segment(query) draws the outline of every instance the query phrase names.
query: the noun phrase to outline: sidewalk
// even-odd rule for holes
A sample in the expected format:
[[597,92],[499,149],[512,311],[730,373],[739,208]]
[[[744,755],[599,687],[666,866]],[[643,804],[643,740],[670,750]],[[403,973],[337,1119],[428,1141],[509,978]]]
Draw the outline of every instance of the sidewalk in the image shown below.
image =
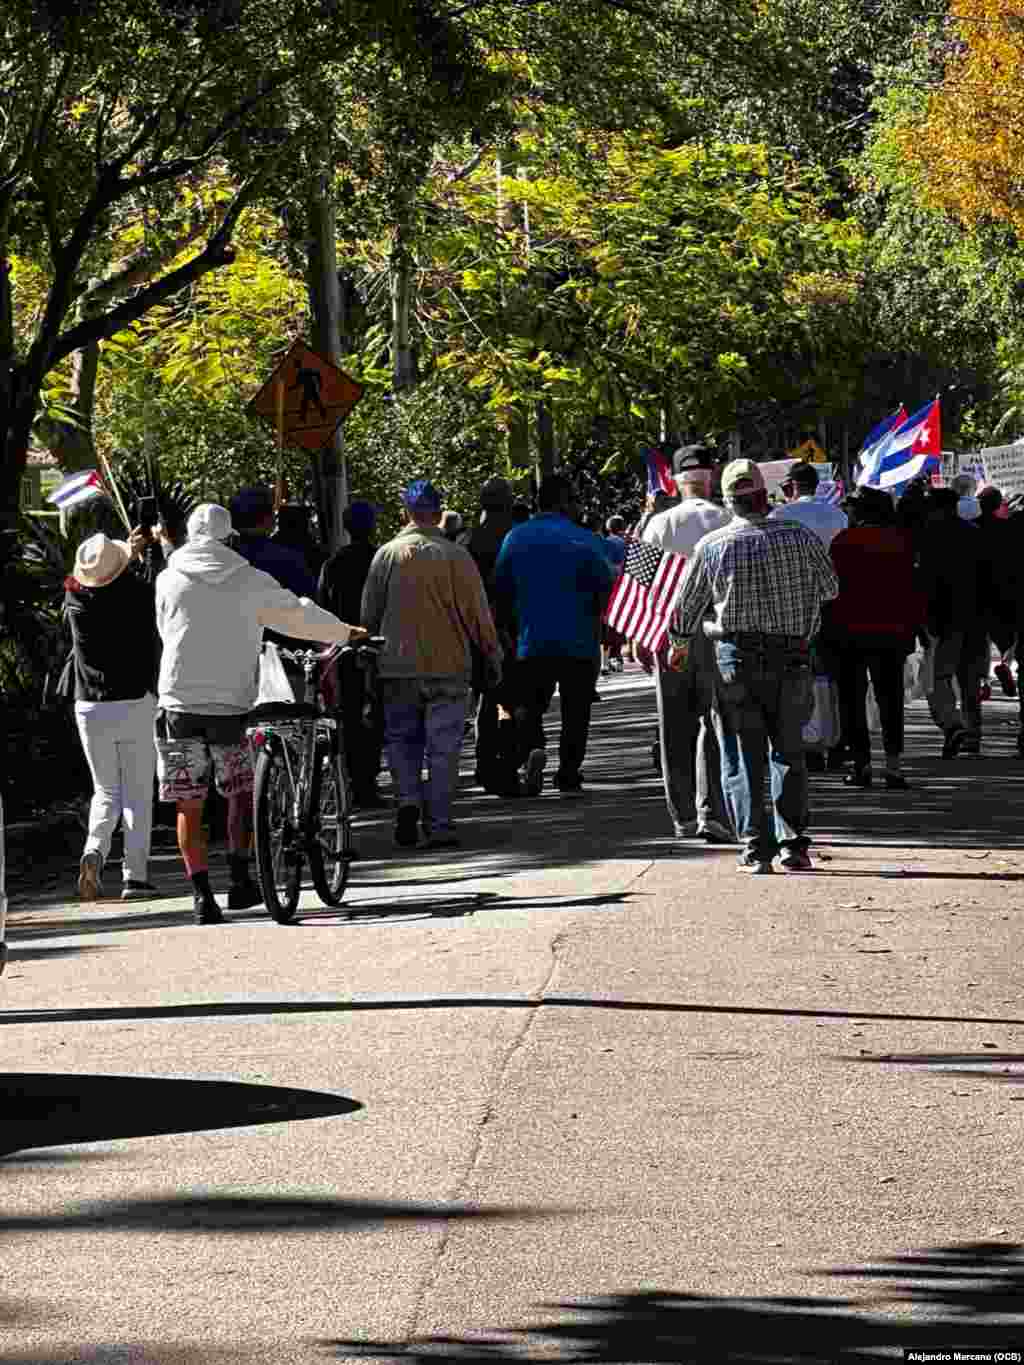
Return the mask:
[[[184,894],[148,905],[68,905],[55,887],[12,888],[11,956],[0,1015],[5,1077],[21,1150],[0,1163],[6,1189],[0,1361],[163,1365],[348,1360],[362,1347],[387,1360],[412,1339],[447,1338],[402,1352],[405,1360],[581,1359],[608,1361],[902,1359],[903,1347],[1024,1347],[1024,1265],[1019,1176],[1024,1068],[1020,884],[1024,876],[1024,765],[1013,757],[1015,703],[988,705],[990,758],[941,763],[938,737],[920,706],[909,717],[909,793],[847,790],[833,774],[813,779],[815,873],[750,880],[734,872],[734,850],[673,845],[649,751],[655,703],[649,683],[632,670],[601,684],[583,802],[552,794],[516,803],[464,793],[462,853],[396,857],[386,813],[363,824],[349,898],[341,912],[323,910],[304,892],[301,924],[281,929],[260,912],[233,913],[224,928],[192,927]],[[163,889],[186,890],[170,851],[155,872]]]

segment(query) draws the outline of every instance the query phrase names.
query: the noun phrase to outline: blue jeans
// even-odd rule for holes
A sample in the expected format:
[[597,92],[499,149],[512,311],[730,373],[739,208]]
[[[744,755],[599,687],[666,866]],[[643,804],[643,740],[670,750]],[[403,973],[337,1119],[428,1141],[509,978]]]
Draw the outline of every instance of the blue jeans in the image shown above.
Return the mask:
[[[714,653],[718,676],[718,706],[714,717],[722,758],[722,782],[725,799],[737,836],[751,856],[767,862],[779,851],[804,851],[808,846],[808,776],[802,733],[813,706],[809,660],[807,653],[768,643],[752,646],[717,640]],[[764,798],[765,767],[769,766],[771,780],[772,820],[767,813]]]
[[[459,773],[459,760],[468,705],[468,688],[448,683],[381,680],[386,740],[391,771],[398,790],[398,805],[414,805],[421,810],[424,831],[429,836],[450,833],[454,827],[451,814],[452,800]],[[426,783],[421,777],[425,762],[428,772]]]

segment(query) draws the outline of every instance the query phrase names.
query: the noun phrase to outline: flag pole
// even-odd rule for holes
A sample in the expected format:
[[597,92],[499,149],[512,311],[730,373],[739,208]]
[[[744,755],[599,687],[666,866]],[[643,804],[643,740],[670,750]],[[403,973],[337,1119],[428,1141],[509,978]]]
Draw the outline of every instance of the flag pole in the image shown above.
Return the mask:
[[130,534],[132,527],[120,491],[114,478],[112,469],[104,453],[98,450],[97,452],[107,480],[113,495],[114,501],[124,523],[126,529]]
[[284,403],[285,391],[283,378],[278,378],[275,384],[277,463],[277,478],[275,490],[275,511],[279,510],[284,501],[283,453],[284,437]]

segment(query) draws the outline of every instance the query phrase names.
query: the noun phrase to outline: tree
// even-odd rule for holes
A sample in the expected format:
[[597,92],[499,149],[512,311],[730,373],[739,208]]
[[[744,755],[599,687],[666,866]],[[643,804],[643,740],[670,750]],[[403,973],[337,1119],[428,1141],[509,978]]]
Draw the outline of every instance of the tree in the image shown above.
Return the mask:
[[[45,380],[64,360],[117,333],[209,272],[233,262],[232,240],[242,213],[281,176],[303,169],[301,149],[323,133],[309,111],[317,109],[318,77],[333,63],[343,63],[357,49],[397,49],[417,39],[407,5],[369,0],[309,0],[282,5],[261,0],[171,0],[139,6],[127,0],[85,0],[73,5],[51,0],[9,0],[0,23],[0,511],[0,528],[16,516],[18,489]],[[39,261],[47,278],[39,314],[26,320],[12,263],[16,256]],[[199,191],[202,176],[220,173],[231,186],[229,198],[209,204]],[[131,226],[139,232],[138,252],[112,262],[110,240]],[[196,247],[181,261],[181,249]]]

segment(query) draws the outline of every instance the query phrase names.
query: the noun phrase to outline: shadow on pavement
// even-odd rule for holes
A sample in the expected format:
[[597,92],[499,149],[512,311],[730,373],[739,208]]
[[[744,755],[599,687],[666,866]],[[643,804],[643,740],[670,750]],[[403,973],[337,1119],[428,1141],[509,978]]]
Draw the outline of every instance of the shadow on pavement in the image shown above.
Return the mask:
[[[416,1338],[408,1342],[329,1341],[337,1360],[361,1355],[415,1365],[491,1365],[495,1362],[598,1362],[657,1365],[712,1365],[741,1361],[748,1365],[822,1365],[899,1358],[898,1352],[1011,1351],[1024,1347],[1024,1248],[1013,1244],[977,1243],[940,1248],[871,1265],[815,1272],[832,1277],[864,1278],[875,1281],[870,1298],[726,1298],[676,1292],[633,1292],[543,1305],[551,1316],[520,1329],[498,1329],[486,1336]],[[885,1304],[897,1309],[891,1317],[878,1311]]]
[[100,1076],[35,1073],[0,1073],[0,1157],[22,1149],[273,1123],[350,1114],[362,1109],[362,1104],[343,1096],[243,1083],[118,1076]]
[[[162,1006],[110,1006],[0,1012],[0,1026],[66,1023],[118,1021],[131,1019],[168,1022],[185,1018],[262,1016],[267,1015],[448,1010],[458,1009],[517,1009],[564,1008],[615,1011],[767,1017],[802,1019],[836,1019],[971,1024],[1024,1027],[1024,1018],[1009,1017],[928,1015],[871,1011],[611,1000],[587,997],[451,997],[386,1000],[293,1001],[234,1001]],[[0,1098],[4,1078],[0,1074]],[[214,1083],[181,1082],[194,1085]]]
[[60,1213],[0,1216],[0,1234],[96,1230],[117,1233],[128,1231],[160,1232],[172,1231],[208,1234],[299,1233],[329,1228],[362,1230],[395,1222],[522,1220],[572,1216],[575,1210],[552,1207],[484,1206],[422,1202],[217,1195],[200,1197],[184,1195],[178,1198],[105,1201],[74,1206]]
[[[975,1053],[942,1053],[880,1054],[836,1057],[838,1061],[928,1068],[930,1073],[967,1079],[981,1079],[1007,1084],[1024,1084],[1024,1053],[1001,1053],[994,1049]],[[998,1072],[988,1068],[1002,1067]]]

